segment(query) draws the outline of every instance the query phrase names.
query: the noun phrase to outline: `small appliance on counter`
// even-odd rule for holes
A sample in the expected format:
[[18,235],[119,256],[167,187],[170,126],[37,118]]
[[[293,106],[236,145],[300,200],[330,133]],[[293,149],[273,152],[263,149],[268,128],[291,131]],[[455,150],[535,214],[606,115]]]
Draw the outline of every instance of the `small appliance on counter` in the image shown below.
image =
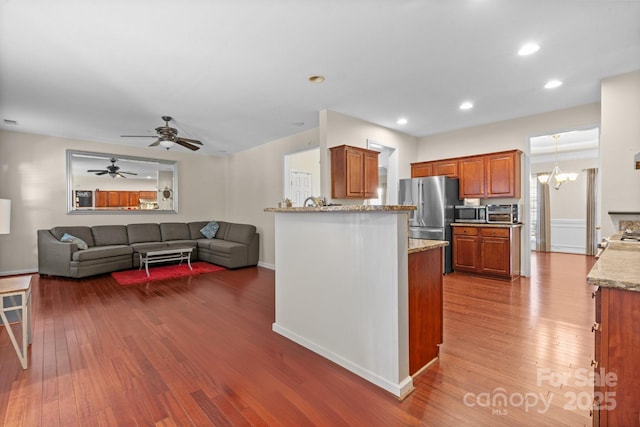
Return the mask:
[[497,223],[514,224],[519,223],[520,218],[519,213],[519,204],[497,204],[493,205],[486,205],[486,223]]
[[486,223],[486,205],[466,205],[456,205],[454,208],[454,222],[469,223]]

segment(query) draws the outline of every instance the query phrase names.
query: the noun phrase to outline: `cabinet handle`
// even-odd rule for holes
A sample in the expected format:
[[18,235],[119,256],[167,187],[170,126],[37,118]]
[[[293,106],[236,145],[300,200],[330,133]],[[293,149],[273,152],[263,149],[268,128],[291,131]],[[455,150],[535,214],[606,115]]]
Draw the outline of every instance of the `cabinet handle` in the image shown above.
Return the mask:
[[596,370],[598,367],[598,362],[594,360],[591,360],[591,366],[593,366]]
[[599,331],[601,331],[601,325],[598,323],[596,322],[592,325],[591,330],[592,332]]
[[592,299],[596,298],[596,293],[597,291],[593,292],[592,293],[591,295]]

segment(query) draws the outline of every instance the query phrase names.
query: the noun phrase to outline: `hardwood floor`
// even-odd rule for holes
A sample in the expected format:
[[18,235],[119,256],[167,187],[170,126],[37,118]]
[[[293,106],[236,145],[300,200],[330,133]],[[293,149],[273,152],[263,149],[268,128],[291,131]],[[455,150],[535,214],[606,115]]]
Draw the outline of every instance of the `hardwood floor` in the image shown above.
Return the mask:
[[22,371],[4,328],[0,328],[0,423],[6,426],[246,426],[304,426],[505,425],[590,425],[591,383],[583,378],[593,356],[593,338],[590,327],[594,317],[594,303],[584,277],[595,260],[581,255],[533,253],[533,278],[506,282],[453,274],[444,277],[444,340],[439,361],[413,381],[417,389],[402,402],[355,375],[271,331],[274,314],[274,272],[263,268],[240,269],[122,288],[108,275],[82,280],[33,277],[34,341],[31,347],[29,370]]

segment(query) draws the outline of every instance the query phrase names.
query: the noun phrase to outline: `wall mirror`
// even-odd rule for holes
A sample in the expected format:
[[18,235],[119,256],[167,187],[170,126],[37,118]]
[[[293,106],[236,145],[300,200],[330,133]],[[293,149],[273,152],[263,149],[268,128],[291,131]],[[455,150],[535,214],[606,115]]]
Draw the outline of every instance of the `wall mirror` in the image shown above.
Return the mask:
[[177,162],[172,161],[112,154],[67,150],[67,199],[68,213],[80,214],[127,213],[135,214],[150,213],[178,213],[178,180]]

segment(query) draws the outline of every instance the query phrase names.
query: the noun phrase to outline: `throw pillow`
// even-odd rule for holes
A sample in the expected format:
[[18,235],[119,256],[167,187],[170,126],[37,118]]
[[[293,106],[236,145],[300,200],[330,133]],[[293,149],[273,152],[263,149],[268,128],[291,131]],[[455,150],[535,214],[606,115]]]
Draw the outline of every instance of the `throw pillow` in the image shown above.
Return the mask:
[[215,237],[217,232],[219,228],[219,224],[215,221],[211,221],[204,227],[199,231],[203,234],[203,235],[209,239],[211,239]]
[[67,233],[65,233],[60,240],[63,242],[67,242],[76,244],[78,248],[78,249],[83,250],[88,249],[88,246],[86,242],[81,239]]

